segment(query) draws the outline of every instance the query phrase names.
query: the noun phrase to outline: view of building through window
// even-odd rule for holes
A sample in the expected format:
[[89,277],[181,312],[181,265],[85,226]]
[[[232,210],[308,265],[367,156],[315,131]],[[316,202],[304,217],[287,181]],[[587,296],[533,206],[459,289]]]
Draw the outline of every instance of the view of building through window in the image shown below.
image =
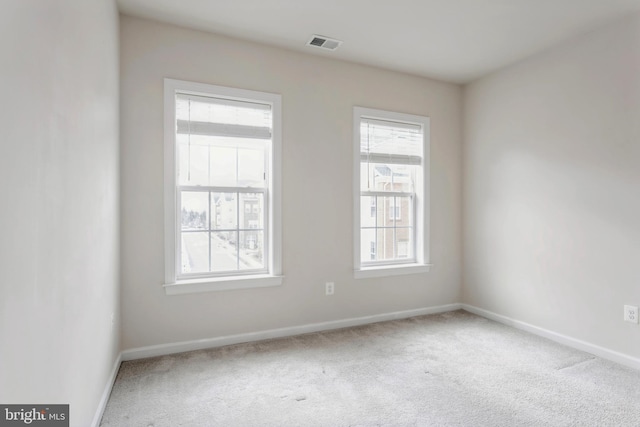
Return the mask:
[[[181,216],[182,246],[181,251],[181,273],[210,272],[264,269],[264,230],[262,226],[263,220],[263,195],[259,193],[227,193],[182,191]],[[200,202],[193,199],[202,198]]]
[[[363,249],[362,259],[374,261],[411,257],[408,249],[412,246],[413,232],[413,195],[409,194],[403,190],[406,184],[411,184],[412,176],[412,166],[403,169],[396,167],[392,168],[387,165],[376,164],[370,165],[363,163],[360,168],[373,168],[372,177],[365,195],[361,195],[361,245]],[[369,258],[364,254],[367,250],[372,254]]]

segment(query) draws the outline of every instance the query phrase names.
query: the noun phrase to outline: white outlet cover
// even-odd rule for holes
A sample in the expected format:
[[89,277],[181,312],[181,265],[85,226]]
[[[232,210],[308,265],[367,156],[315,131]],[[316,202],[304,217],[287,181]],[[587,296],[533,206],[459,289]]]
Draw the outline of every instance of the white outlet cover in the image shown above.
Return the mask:
[[633,323],[638,324],[638,307],[636,306],[625,305],[624,308],[624,319],[625,321]]
[[326,282],[325,286],[326,294],[327,295],[333,295],[334,293],[334,289],[335,285],[334,282]]

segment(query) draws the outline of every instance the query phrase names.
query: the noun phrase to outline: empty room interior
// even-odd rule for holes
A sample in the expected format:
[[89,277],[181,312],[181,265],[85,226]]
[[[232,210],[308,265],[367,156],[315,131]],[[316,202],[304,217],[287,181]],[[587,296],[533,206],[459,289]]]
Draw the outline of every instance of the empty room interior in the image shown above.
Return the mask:
[[[375,426],[498,426],[640,426],[640,195],[640,0],[400,0],[395,2],[278,0],[199,1],[195,0],[7,0],[0,5],[3,140],[0,150],[4,207],[0,216],[2,283],[0,287],[0,405],[21,405],[22,417],[38,405],[68,405],[67,426]],[[15,415],[5,409],[0,424]]]

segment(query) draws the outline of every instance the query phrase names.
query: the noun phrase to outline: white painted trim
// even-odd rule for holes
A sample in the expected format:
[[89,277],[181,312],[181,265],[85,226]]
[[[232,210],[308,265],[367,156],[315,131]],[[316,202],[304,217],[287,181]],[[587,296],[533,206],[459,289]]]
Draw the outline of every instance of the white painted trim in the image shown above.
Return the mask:
[[122,352],[122,360],[126,361],[203,349],[219,347],[229,345],[304,334],[363,325],[367,324],[413,317],[417,316],[447,312],[462,309],[458,303],[375,315],[332,321],[275,329],[256,332],[174,343],[164,344],[130,349]]
[[490,311],[466,304],[460,304],[461,308],[466,311],[491,320],[549,339],[553,341],[594,355],[610,361],[615,362],[628,367],[640,370],[640,359],[621,353],[581,340],[552,331],[498,314]]
[[163,285],[165,290],[166,295],[177,295],[215,291],[267,287],[280,286],[283,280],[283,276],[258,275],[250,275],[246,276],[234,276],[219,278],[211,278],[187,280],[177,282]]
[[361,231],[360,226],[361,222],[361,199],[360,195],[361,189],[360,178],[361,170],[360,172],[361,152],[360,141],[361,137],[360,132],[360,120],[361,120],[359,107],[354,107],[353,112],[352,127],[353,125],[352,133],[353,143],[352,141],[353,155],[353,180],[352,178],[353,193],[353,249],[354,271],[359,271],[361,268]]
[[282,150],[283,142],[282,119],[282,95],[274,95],[270,98],[272,105],[272,144],[269,169],[271,175],[269,181],[269,214],[270,230],[269,243],[270,241],[269,256],[270,263],[269,270],[270,274],[274,276],[280,276],[283,274],[282,265]]
[[176,279],[176,249],[177,241],[175,220],[176,222],[176,206],[175,171],[177,166],[176,162],[175,125],[175,98],[176,90],[180,87],[178,81],[174,81],[170,79],[164,79],[164,162],[163,166],[164,180],[164,242],[165,264],[165,284]]
[[122,360],[122,353],[119,353],[117,356],[112,368],[111,373],[108,379],[106,384],[100,401],[95,413],[92,423],[92,427],[99,427],[101,421],[113,387],[115,382],[116,377],[120,367]]
[[377,267],[364,267],[359,270],[354,270],[354,278],[358,279],[375,277],[398,276],[396,275],[418,274],[430,272],[430,265],[418,264],[412,264],[388,265]]

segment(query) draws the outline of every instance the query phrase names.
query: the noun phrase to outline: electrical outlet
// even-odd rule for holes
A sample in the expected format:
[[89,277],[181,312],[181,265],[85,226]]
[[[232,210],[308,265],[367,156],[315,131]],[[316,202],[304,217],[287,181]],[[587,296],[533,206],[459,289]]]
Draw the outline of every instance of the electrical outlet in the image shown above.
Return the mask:
[[335,294],[334,293],[334,286],[335,288],[334,282],[326,282],[325,287],[325,291],[327,296]]
[[636,306],[625,305],[624,308],[624,319],[625,321],[633,323],[638,324],[638,307]]

